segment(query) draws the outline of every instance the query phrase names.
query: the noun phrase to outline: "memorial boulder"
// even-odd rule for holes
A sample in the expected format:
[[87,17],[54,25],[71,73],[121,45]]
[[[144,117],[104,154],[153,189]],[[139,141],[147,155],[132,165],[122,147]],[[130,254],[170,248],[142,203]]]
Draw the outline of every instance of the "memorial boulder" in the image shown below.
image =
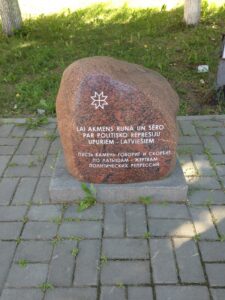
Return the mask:
[[176,149],[178,136],[177,132],[176,115],[179,104],[178,96],[166,79],[156,72],[145,68],[139,65],[133,64],[107,57],[94,57],[77,60],[65,70],[61,81],[56,104],[58,126],[66,164],[68,172],[80,181],[95,183],[130,183],[150,181],[164,178],[172,172],[176,163]]

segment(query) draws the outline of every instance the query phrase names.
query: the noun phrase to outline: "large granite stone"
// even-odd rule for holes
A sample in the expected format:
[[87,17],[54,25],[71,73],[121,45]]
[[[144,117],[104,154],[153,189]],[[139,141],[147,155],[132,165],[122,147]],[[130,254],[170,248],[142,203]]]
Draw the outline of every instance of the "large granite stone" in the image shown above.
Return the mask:
[[68,171],[78,180],[95,183],[127,183],[149,181],[163,178],[169,175],[175,167],[176,161],[177,130],[176,121],[176,114],[179,102],[178,97],[166,79],[157,73],[141,66],[121,61],[108,57],[94,57],[79,60],[75,62],[66,69],[63,75],[56,103],[58,126]]

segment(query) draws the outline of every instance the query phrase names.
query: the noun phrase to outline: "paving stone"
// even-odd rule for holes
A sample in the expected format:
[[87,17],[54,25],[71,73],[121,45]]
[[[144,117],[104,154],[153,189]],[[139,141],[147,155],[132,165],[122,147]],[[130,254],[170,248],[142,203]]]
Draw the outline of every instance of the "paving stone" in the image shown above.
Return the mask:
[[220,189],[220,185],[218,181],[215,177],[186,177],[186,180],[189,186],[189,188],[194,189],[205,189],[209,190],[214,189]]
[[225,165],[217,165],[216,168],[217,172],[219,176],[225,176]]
[[38,178],[36,177],[28,178],[30,177],[24,177],[22,178],[21,178],[17,188],[16,191],[16,192],[13,198],[12,204],[14,205],[27,204],[31,202],[37,182]]
[[98,240],[84,240],[79,243],[79,252],[76,258],[76,265],[75,272],[74,285],[79,286],[84,286],[97,285],[98,281],[98,271],[100,252],[100,241]]
[[0,206],[0,222],[5,221],[21,221],[25,215],[26,213],[27,207],[25,206],[16,206],[18,207],[12,206]]
[[15,151],[17,146],[10,146],[4,145],[0,145],[0,155],[10,155],[14,154]]
[[199,136],[221,136],[225,135],[225,128],[219,127],[217,128],[198,128],[198,132]]
[[68,287],[72,285],[73,275],[74,270],[75,260],[74,256],[72,254],[72,250],[77,247],[77,242],[75,241],[63,241],[58,244],[55,246],[52,258],[49,268],[49,270],[48,281],[52,283],[54,287],[55,286],[68,286]]
[[2,176],[5,169],[11,157],[9,156],[3,155],[5,156],[1,155],[0,158],[0,176]]
[[0,138],[0,146],[17,146],[21,140],[22,139],[17,138],[13,138],[9,137],[10,138]]
[[153,300],[152,288],[150,287],[128,287],[128,299],[131,300]]
[[123,205],[119,204],[111,204],[113,205],[108,204],[110,205],[105,205],[105,209],[104,228],[104,237],[122,237],[124,236],[125,226],[125,208]]
[[146,220],[145,209],[144,205],[140,205],[133,204],[129,205],[126,205],[126,232],[128,237],[143,237],[144,235],[147,231],[147,224]]
[[192,121],[181,121],[180,124],[183,134],[184,135],[197,135],[197,133],[193,124]]
[[101,289],[101,291],[100,300],[126,300],[125,289],[126,288],[110,287],[104,287],[104,285]]
[[52,143],[49,150],[49,154],[57,154],[59,151],[61,147],[60,140],[59,138],[56,138]]
[[1,182],[0,183],[0,193],[1,197],[0,201],[0,205],[6,205],[10,204],[12,198],[19,180],[18,178],[2,178]]
[[14,118],[1,118],[1,124],[11,124],[9,123],[16,124],[24,124],[26,123],[26,119],[24,118],[16,118],[12,117]]
[[49,195],[49,189],[50,177],[40,177],[39,181],[36,188],[33,198],[33,203],[48,203],[50,202]]
[[60,236],[65,237],[77,236],[85,238],[100,238],[101,236],[101,222],[97,221],[79,221],[81,222],[76,222],[64,223],[60,226],[59,233]]
[[12,137],[23,137],[27,129],[25,126],[15,126],[11,132],[10,135]]
[[41,155],[39,154],[46,156],[48,152],[48,150],[50,146],[50,141],[48,139],[44,138],[38,138],[37,143],[36,143],[34,148],[32,152],[34,154]]
[[35,138],[23,138],[23,139],[20,144],[16,152],[17,155],[26,154],[31,154],[37,139]]
[[201,252],[203,261],[214,262],[225,261],[225,242],[218,241],[216,242],[201,241],[200,240],[199,245]]
[[225,137],[224,136],[222,137],[217,137],[218,140],[222,149],[223,149],[223,152],[225,152]]
[[210,300],[210,298],[207,287],[203,286],[157,286],[156,289],[156,294],[157,300],[185,300]]
[[225,284],[225,275],[224,277],[225,271],[225,264],[217,263],[209,263],[211,264],[206,263],[205,265],[207,276],[208,274],[208,278],[210,286],[223,286],[224,288]]
[[54,155],[48,155],[41,172],[41,176],[52,176],[53,171],[56,159],[56,156]]
[[55,119],[49,118],[48,119],[49,122],[48,123],[41,126],[41,128],[45,129],[43,130],[48,129],[54,129],[55,132],[55,130],[57,125],[56,124],[56,119],[54,118]]
[[177,120],[178,134],[180,136],[184,135],[183,134],[181,129],[180,122],[181,121]]
[[162,237],[167,236],[173,236],[190,237],[194,235],[194,231],[192,223],[190,221],[177,219],[149,219],[149,227],[150,231],[153,236],[158,236]]
[[194,241],[189,239],[183,238],[175,238],[174,240],[174,244],[177,261],[178,265],[179,273],[181,280],[184,283],[204,283],[205,281],[204,275],[199,255],[198,250]]
[[212,293],[213,300],[224,300],[225,290],[225,289],[216,289],[212,288],[211,291],[211,295]]
[[124,239],[103,239],[103,244],[102,248],[103,256],[104,254],[107,258],[116,259],[148,259],[149,257],[147,240],[143,239],[134,239],[126,238]]
[[[11,262],[13,258],[14,252],[16,247],[16,243],[15,242],[1,241],[0,242],[0,254],[1,252],[0,259],[0,290],[1,290],[3,286],[10,267]],[[17,299],[16,297],[15,299]]]
[[214,136],[202,136],[202,140],[205,148],[209,150],[211,154],[222,154],[223,152],[221,147],[217,140]]
[[4,124],[0,125],[0,137],[8,137],[14,126],[14,124]]
[[97,289],[95,288],[90,287],[87,287],[83,288],[57,288],[50,290],[47,291],[45,298],[45,300],[90,300],[96,300],[97,298]]
[[194,145],[178,145],[177,148],[177,152],[179,156],[182,155],[200,154],[202,154],[204,149],[202,145],[198,144]]
[[14,240],[18,238],[16,237],[19,237],[22,227],[23,223],[19,222],[1,222],[0,227],[0,239],[5,240]]
[[224,165],[225,163],[225,154],[214,154],[216,155],[212,155],[212,158],[214,162],[218,165]]
[[61,217],[62,214],[61,207],[60,205],[39,205],[32,205],[28,213],[28,217],[30,221],[51,221],[55,219],[53,218],[60,217]]
[[51,259],[52,249],[53,247],[50,241],[21,241],[16,251],[15,258],[14,256],[14,261],[18,261],[22,259],[26,260],[26,261],[34,263],[37,262],[47,262]]
[[4,174],[5,177],[35,177],[39,176],[42,164],[39,160],[38,162],[38,156],[34,155],[14,155],[9,165]]
[[225,206],[212,206],[211,209],[213,215],[216,222],[217,227],[221,235],[225,235],[225,217],[224,219],[225,213]]
[[193,155],[194,162],[197,168],[199,176],[215,176],[215,172],[210,164],[206,155]]
[[54,129],[43,128],[43,127],[39,129],[30,129],[26,131],[25,137],[45,137],[45,136],[53,134],[54,130]]
[[0,155],[11,155],[15,152],[16,146],[1,146],[0,144]]
[[190,210],[193,220],[194,224],[197,234],[200,234],[201,239],[216,239],[218,238],[216,230],[212,220],[212,217],[207,207],[191,207]]
[[17,264],[13,264],[11,268],[7,279],[5,285],[7,287],[18,287],[16,288],[23,287],[37,287],[46,281],[48,269],[48,265],[46,264],[28,264],[26,267],[22,268]]
[[223,123],[222,122],[217,120],[218,121],[212,120],[203,120],[199,121],[194,121],[195,126],[199,128],[203,128],[218,127],[223,126]]
[[221,177],[220,178],[220,179],[224,188],[225,188],[225,176]]
[[188,211],[186,205],[182,204],[170,204],[165,206],[156,204],[152,204],[147,207],[148,217],[152,218],[156,218],[181,219],[190,219]]
[[189,196],[188,198],[191,203],[191,204],[200,205],[215,204],[225,204],[225,199],[224,192],[221,190],[198,190],[194,191],[194,189]]
[[179,160],[181,164],[182,169],[185,176],[197,176],[197,171],[193,163],[192,159],[190,155],[179,155]]
[[102,266],[101,279],[101,283],[104,284],[108,284],[110,285],[122,283],[123,284],[136,284],[134,285],[143,284],[149,284],[150,282],[150,277],[149,264],[145,261],[110,261]]
[[52,239],[56,234],[57,229],[57,225],[52,223],[46,222],[27,222],[23,231],[22,238],[25,239]]
[[38,300],[42,300],[43,298],[43,294],[41,290],[36,288],[24,288],[20,289],[4,289],[1,298],[1,300]]
[[78,205],[70,205],[67,209],[64,214],[64,218],[70,218],[86,220],[91,219],[95,220],[102,219],[103,217],[103,205],[99,204],[97,204],[81,212],[78,212]]
[[153,277],[154,283],[177,283],[178,281],[176,268],[174,255],[173,252],[172,245],[170,239],[151,239],[150,241],[151,257],[153,272]]
[[201,144],[201,141],[199,137],[194,135],[195,136],[179,136],[178,144],[181,145],[190,145]]

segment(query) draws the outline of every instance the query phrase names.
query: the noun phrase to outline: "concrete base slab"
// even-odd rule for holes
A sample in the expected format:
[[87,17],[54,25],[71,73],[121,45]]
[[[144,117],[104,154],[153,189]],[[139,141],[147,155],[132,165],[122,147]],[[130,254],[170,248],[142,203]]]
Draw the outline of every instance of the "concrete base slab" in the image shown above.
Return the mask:
[[[139,197],[144,196],[151,196],[154,201],[161,202],[165,201],[172,202],[182,202],[186,201],[187,197],[188,186],[184,177],[179,161],[178,160],[175,169],[171,175],[165,179],[147,182],[126,184],[94,184],[97,192],[97,202],[102,203],[122,203],[139,202]],[[78,202],[84,197],[84,193],[81,187],[81,182],[77,180],[67,172],[65,165],[63,152],[61,151],[57,160],[54,173],[51,179],[49,188],[51,203]]]

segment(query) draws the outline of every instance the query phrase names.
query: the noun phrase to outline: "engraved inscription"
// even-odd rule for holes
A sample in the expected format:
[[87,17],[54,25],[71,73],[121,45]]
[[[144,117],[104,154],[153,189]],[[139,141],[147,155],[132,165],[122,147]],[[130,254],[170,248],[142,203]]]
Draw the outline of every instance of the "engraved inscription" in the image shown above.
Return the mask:
[[[149,144],[155,144],[160,140],[161,134],[166,127],[162,124],[150,124],[148,125],[143,125],[135,126],[131,125],[127,126],[84,126],[76,127],[76,131],[81,134],[82,138],[86,141],[87,145],[123,145],[142,144],[140,145]],[[159,157],[164,156],[171,156],[171,150],[163,150],[161,151],[135,152],[84,152],[78,151],[78,157],[83,157],[90,158],[88,168],[116,168],[114,169],[123,168],[144,168],[159,167],[160,165]]]

